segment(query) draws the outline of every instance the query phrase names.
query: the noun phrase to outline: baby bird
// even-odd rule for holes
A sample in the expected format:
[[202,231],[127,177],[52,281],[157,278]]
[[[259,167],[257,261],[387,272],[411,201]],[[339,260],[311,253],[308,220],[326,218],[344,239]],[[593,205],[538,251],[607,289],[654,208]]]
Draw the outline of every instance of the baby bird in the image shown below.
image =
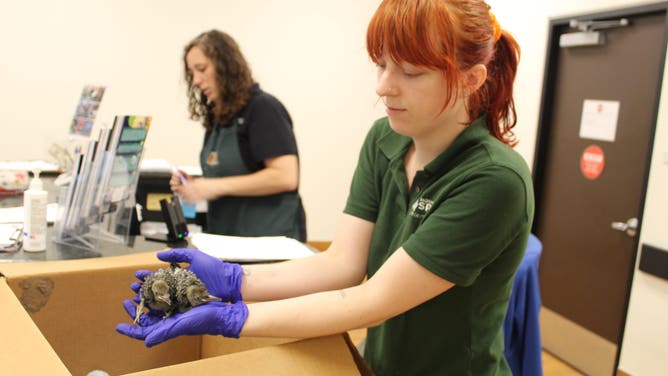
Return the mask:
[[177,267],[173,269],[173,274],[176,282],[175,305],[178,312],[184,312],[194,307],[213,301],[220,301],[223,300],[210,294],[201,280],[191,271],[187,269]]
[[146,306],[152,309],[165,312],[164,318],[169,317],[173,311],[175,307],[174,297],[176,293],[176,280],[173,271],[173,266],[168,269],[159,269],[152,274],[146,276],[140,288],[140,302],[137,308],[134,323],[137,324],[144,307]]
[[144,307],[165,312],[164,318],[169,317],[175,310],[178,312],[184,312],[192,308],[211,301],[221,301],[221,299],[210,294],[201,280],[190,270],[181,268],[178,264],[172,263],[169,268],[159,269],[155,272],[145,277],[139,291],[140,299],[135,316],[134,324],[137,324]]

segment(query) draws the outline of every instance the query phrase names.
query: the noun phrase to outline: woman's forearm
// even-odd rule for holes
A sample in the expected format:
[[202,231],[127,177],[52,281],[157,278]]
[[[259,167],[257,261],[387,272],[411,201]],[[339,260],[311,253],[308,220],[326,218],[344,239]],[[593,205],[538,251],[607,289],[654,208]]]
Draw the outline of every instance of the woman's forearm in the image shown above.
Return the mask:
[[359,284],[364,278],[366,269],[350,265],[327,251],[307,257],[274,264],[252,265],[244,265],[244,274],[242,282],[242,295],[245,301],[262,301],[282,299],[323,291],[345,288]]
[[340,333],[348,330],[367,327],[373,323],[384,322],[383,311],[373,308],[378,306],[374,301],[374,295],[362,286],[357,286],[349,288],[323,292],[282,300],[248,304],[249,314],[241,333],[242,336],[281,337],[304,338],[321,336]]
[[266,161],[265,168],[249,174],[216,178],[205,178],[205,183],[209,192],[209,199],[225,196],[262,196],[275,194],[297,190],[299,182],[299,173],[298,160],[296,155],[285,155]]

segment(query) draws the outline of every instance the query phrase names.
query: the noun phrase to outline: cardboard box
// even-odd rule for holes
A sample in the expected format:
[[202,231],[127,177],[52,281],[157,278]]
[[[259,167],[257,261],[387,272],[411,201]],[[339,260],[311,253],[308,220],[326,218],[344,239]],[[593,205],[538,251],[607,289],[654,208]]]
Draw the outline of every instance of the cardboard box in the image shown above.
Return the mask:
[[140,341],[118,334],[115,330],[117,323],[131,321],[122,307],[122,301],[133,296],[128,286],[135,281],[134,272],[139,269],[157,269],[166,265],[155,258],[154,252],[122,256],[75,260],[0,264],[0,334],[0,373],[7,375],[84,375],[93,370],[102,370],[112,375],[170,375],[223,373],[233,375],[353,375],[366,374],[365,366],[346,334],[305,340],[247,338],[229,339],[218,336],[185,336],[174,339],[149,349]]

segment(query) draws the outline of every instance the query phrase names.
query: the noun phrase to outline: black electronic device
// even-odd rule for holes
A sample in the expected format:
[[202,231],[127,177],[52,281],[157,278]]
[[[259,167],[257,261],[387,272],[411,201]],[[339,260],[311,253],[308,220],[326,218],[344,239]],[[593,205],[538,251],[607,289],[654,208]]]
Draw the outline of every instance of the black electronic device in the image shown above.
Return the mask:
[[184,216],[179,198],[175,194],[169,199],[161,199],[160,202],[162,217],[167,227],[168,233],[166,234],[154,234],[145,236],[146,240],[151,240],[169,243],[171,245],[175,245],[179,246],[187,244],[186,238],[189,234],[186,220]]
[[[169,183],[171,176],[171,172],[141,172],[138,181],[136,192],[136,202],[140,205],[139,214],[140,222],[146,221],[151,222],[160,222],[164,221],[159,203],[161,199],[171,197],[173,194],[170,188]],[[197,212],[195,218],[186,218],[187,223],[196,225],[201,227],[203,231],[206,231],[206,211],[202,212]]]

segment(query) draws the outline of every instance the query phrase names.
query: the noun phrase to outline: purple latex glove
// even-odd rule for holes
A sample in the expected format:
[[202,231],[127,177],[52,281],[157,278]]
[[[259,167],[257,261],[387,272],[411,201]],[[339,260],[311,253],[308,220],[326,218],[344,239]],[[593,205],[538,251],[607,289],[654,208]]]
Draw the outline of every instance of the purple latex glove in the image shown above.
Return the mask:
[[183,248],[176,248],[166,251],[160,252],[156,255],[162,261],[182,263],[190,263],[188,269],[195,273],[202,281],[205,285],[208,291],[213,295],[220,298],[224,301],[235,302],[242,300],[241,290],[241,286],[243,270],[240,264],[228,263],[195,249]]
[[[226,337],[238,338],[248,315],[248,309],[245,303],[239,301],[232,304],[220,302],[210,302],[191,309],[183,313],[177,313],[165,319],[151,315],[142,315],[139,321],[139,326],[123,323],[117,325],[116,330],[120,333],[135,339],[144,340],[146,346],[151,347],[175,337],[183,335],[200,335],[204,334],[215,335],[222,335]],[[127,313],[134,319],[136,307],[132,301],[126,300],[123,305]]]

